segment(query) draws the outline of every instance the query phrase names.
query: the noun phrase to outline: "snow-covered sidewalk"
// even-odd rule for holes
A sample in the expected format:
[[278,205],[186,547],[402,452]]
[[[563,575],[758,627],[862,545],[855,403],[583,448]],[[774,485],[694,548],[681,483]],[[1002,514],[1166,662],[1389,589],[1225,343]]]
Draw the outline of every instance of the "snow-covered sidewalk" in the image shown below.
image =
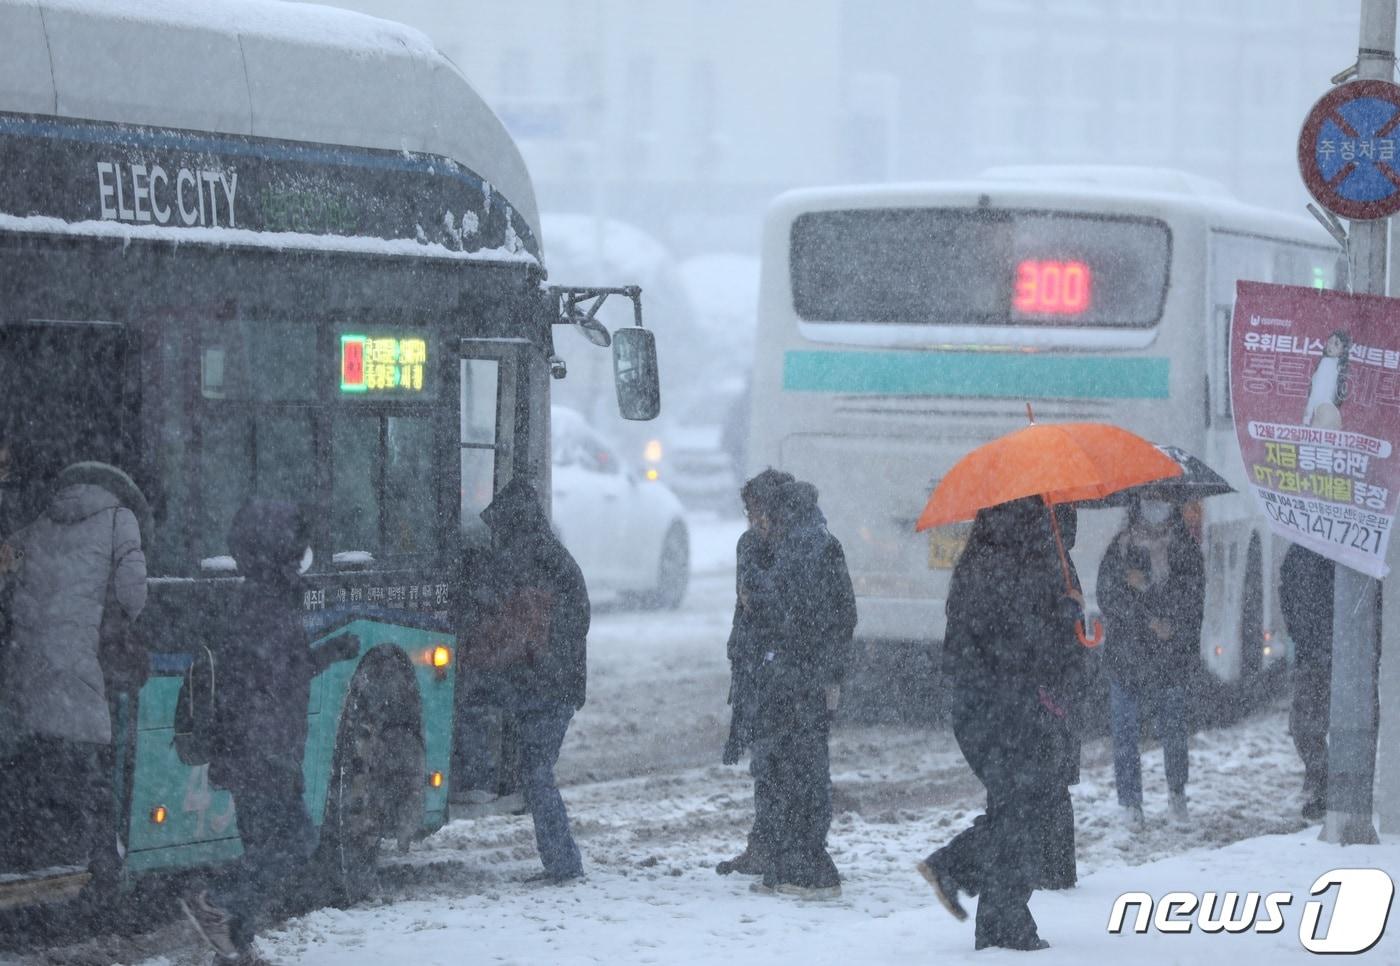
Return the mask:
[[[385,869],[386,885],[395,902],[343,911],[323,910],[289,922],[260,941],[264,952],[284,962],[309,964],[464,963],[570,964],[575,963],[820,963],[999,962],[1016,953],[972,950],[972,926],[949,918],[911,868],[914,861],[959,829],[980,809],[981,793],[946,734],[912,729],[856,729],[839,732],[834,742],[837,813],[830,846],[846,880],[842,899],[821,903],[751,894],[748,878],[715,876],[712,863],[738,849],[751,817],[750,789],[741,769],[716,766],[577,786],[564,790],[589,872],[586,882],[560,888],[526,885],[523,877],[538,868],[528,817],[496,816],[454,822]],[[1342,849],[1321,844],[1296,816],[1300,772],[1279,711],[1233,728],[1196,736],[1192,745],[1191,826],[1180,829],[1167,824],[1160,749],[1144,755],[1150,830],[1134,836],[1119,828],[1105,742],[1088,745],[1083,782],[1074,788],[1082,884],[1066,894],[1037,893],[1032,908],[1053,948],[1034,961],[1082,964],[1089,961],[1270,963],[1310,957],[1297,940],[1308,889],[1319,875],[1334,868],[1372,866],[1400,872],[1400,844]],[[1109,935],[1106,926],[1116,896],[1142,890],[1156,897],[1174,891],[1291,891],[1285,929],[1275,935]],[[1391,936],[1367,955],[1368,961],[1400,962],[1400,941]]]

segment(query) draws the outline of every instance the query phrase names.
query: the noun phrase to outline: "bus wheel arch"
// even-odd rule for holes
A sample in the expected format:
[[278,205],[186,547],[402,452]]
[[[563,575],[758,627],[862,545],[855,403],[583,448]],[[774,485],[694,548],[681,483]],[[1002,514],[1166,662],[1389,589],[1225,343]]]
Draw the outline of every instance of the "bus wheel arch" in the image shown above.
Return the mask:
[[423,809],[425,754],[420,703],[411,661],[401,649],[388,643],[372,649],[360,662],[347,689],[337,731],[328,783],[318,858],[332,901],[347,906],[372,894],[377,886],[377,865],[381,837],[398,836],[403,842],[405,832],[421,823]]

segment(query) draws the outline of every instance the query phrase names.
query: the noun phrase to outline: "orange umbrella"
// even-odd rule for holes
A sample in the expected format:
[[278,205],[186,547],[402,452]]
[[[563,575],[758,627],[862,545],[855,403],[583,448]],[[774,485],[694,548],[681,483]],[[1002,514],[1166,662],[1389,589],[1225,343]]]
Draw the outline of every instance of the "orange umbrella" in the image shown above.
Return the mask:
[[[977,448],[957,462],[939,483],[916,523],[916,531],[974,518],[979,510],[1025,497],[1040,496],[1048,505],[1098,499],[1129,487],[1181,475],[1181,466],[1150,442],[1120,427],[1099,423],[1032,424]],[[1068,592],[1073,590],[1066,556],[1053,512],[1051,522]],[[1096,626],[1093,638],[1086,636],[1082,621],[1076,629],[1082,643],[1092,646],[1101,640],[1101,627]]]
[[1182,467],[1150,442],[1120,427],[1099,423],[1033,424],[980,446],[959,460],[939,483],[916,523],[916,531],[974,518],[978,510],[1028,496],[1041,496],[1048,505],[1098,499],[1132,486],[1180,475]]

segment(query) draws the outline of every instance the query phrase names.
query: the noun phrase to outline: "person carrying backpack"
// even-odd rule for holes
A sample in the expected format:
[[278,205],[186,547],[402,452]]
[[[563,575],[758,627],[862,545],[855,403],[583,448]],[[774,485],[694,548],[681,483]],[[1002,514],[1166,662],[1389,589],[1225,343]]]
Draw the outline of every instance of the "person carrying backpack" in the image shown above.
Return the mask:
[[252,944],[258,916],[307,863],[317,846],[317,834],[304,803],[303,766],[308,730],[307,716],[312,680],[334,663],[359,656],[360,642],[354,634],[343,634],[312,651],[301,618],[301,576],[311,564],[310,523],[296,505],[286,501],[253,499],[235,514],[228,543],[244,580],[236,595],[225,637],[214,650],[218,679],[210,744],[209,782],[232,793],[244,856],[227,883],[214,891],[194,890],[179,900],[183,912],[222,961],[252,964],[262,962]]
[[571,719],[586,700],[586,640],[591,618],[590,602],[584,578],[575,560],[553,532],[537,489],[517,478],[500,491],[481,514],[492,535],[489,617],[485,618],[466,660],[495,672],[495,692],[516,728],[520,778],[525,803],[532,817],[543,871],[530,879],[561,885],[583,877],[582,858],[572,835],[566,808],[557,788],[553,770]]

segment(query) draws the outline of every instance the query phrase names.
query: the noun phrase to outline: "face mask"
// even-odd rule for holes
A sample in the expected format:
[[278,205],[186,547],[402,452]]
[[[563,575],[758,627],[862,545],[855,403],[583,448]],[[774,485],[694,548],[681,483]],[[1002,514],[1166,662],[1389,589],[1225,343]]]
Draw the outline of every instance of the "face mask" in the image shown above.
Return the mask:
[[1143,521],[1152,526],[1159,526],[1170,519],[1172,510],[1170,504],[1158,501],[1144,501],[1141,507],[1140,517]]
[[308,546],[305,550],[300,562],[298,569],[298,575],[304,575],[310,568],[313,561],[313,550]]

